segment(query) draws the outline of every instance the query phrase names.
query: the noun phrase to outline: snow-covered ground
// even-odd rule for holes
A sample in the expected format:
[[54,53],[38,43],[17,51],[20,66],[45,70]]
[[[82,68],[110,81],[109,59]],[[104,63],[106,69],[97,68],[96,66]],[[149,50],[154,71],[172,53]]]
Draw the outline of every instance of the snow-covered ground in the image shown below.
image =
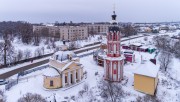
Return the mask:
[[[98,86],[98,81],[102,79],[104,72],[104,71],[103,67],[98,66],[94,60],[92,55],[88,56],[87,56],[80,59],[80,63],[82,63],[84,67],[84,69],[87,73],[87,78],[82,80],[82,83],[80,83],[66,90],[63,88],[55,90],[47,90],[43,88],[43,75],[46,71],[46,69],[40,70],[22,77],[20,77],[21,81],[16,85],[12,87],[9,91],[5,91],[5,95],[7,96],[7,102],[15,102],[21,97],[28,92],[33,93],[41,94],[44,97],[48,99],[46,100],[52,100],[54,94],[56,98],[59,102],[60,101],[66,100],[65,97],[77,96],[79,91],[80,91],[85,83],[89,83],[87,84],[89,85],[91,90],[97,95],[98,99],[100,99],[100,96],[98,96],[98,91],[97,84]],[[159,71],[159,82],[157,88],[157,97],[163,101],[164,102],[179,102],[178,97],[180,93],[180,84],[179,86],[180,79],[178,76],[180,73],[180,67],[179,69],[180,64],[178,59],[174,58],[173,63],[171,69],[169,69],[167,74],[162,73],[164,72]],[[144,60],[148,60],[152,58],[154,58],[155,54],[151,54],[142,52],[139,52],[135,51],[135,57],[136,55],[135,63],[129,63],[124,66],[124,81],[122,81],[122,83],[128,79],[127,84],[122,86],[123,90],[129,93],[129,95],[124,98],[123,99],[124,102],[134,101],[138,96],[142,96],[146,94],[144,94],[134,90],[133,86],[134,76],[133,72],[137,69],[140,64],[141,66],[141,55],[143,59]],[[148,41],[145,42],[143,38],[134,39],[130,41],[126,41],[122,43],[131,43],[140,42],[147,43],[152,42],[152,36],[148,37]],[[0,89],[4,90],[4,85],[0,85]],[[92,50],[88,51],[87,52],[87,53],[92,52]],[[94,74],[98,72],[98,76]],[[172,33],[175,34],[177,33]]]
[[[103,67],[98,66],[93,59],[92,55],[81,58],[80,61],[84,66],[84,70],[87,71],[87,79],[83,79],[81,83],[71,88],[66,90],[62,89],[54,90],[47,90],[43,88],[43,75],[46,71],[46,69],[41,70],[27,75],[20,78],[21,81],[16,85],[12,87],[9,91],[4,91],[7,96],[7,102],[15,102],[22,96],[28,92],[32,93],[36,93],[40,94],[48,99],[50,99],[47,97],[51,97],[55,94],[57,100],[65,100],[64,97],[69,97],[78,95],[79,90],[81,90],[84,84],[88,83],[91,89],[95,92],[99,89],[97,89],[98,81],[102,79],[104,72],[104,71]],[[134,90],[133,86],[134,76],[133,72],[137,69],[140,64],[141,66],[141,55],[143,56],[143,60],[149,60],[149,59],[154,57],[155,54],[151,54],[142,52],[137,52],[135,51],[136,58],[136,62],[134,63],[129,63],[124,66],[124,78],[125,80],[129,79],[126,85],[123,85],[123,90],[129,93],[129,96],[127,96],[123,99],[125,102],[134,100],[139,96],[143,96],[144,94]],[[161,72],[159,72],[159,79],[160,81],[157,88],[157,96],[165,102],[173,102],[177,99],[176,94],[176,92],[180,90],[179,88],[175,88],[174,85],[165,85],[160,82],[164,79],[168,81],[168,82],[175,83],[175,81],[169,79]],[[178,77],[176,76],[180,73],[179,64],[174,64],[170,71],[171,72],[175,74],[177,74],[172,76],[173,77],[180,81]],[[165,98],[161,98],[165,95],[168,96]],[[2,87],[0,88],[4,90],[4,86],[0,86]],[[175,59],[174,60],[178,62],[180,61],[176,59]],[[98,75],[95,75],[96,72],[98,72]]]

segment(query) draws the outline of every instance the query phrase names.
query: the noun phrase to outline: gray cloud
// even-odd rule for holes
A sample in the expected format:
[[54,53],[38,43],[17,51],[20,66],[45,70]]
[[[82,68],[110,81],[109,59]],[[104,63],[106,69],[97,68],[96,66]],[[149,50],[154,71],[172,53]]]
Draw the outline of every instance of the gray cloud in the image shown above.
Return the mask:
[[111,19],[110,16],[112,13],[113,5],[115,1],[116,6],[116,10],[118,17],[118,21],[127,22],[146,22],[167,21],[176,21],[180,20],[180,13],[177,12],[180,10],[180,0],[0,0],[0,19],[1,21],[8,20],[22,20],[32,22],[51,22],[58,21],[62,22],[66,21],[67,22],[71,21],[78,22],[87,22],[104,21],[108,21]]

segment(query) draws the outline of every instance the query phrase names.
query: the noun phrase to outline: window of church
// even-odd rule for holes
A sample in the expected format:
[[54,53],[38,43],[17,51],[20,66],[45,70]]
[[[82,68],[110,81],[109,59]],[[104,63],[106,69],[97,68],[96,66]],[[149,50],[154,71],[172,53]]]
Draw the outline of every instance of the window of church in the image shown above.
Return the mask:
[[53,84],[53,80],[50,80],[50,85],[52,88]]

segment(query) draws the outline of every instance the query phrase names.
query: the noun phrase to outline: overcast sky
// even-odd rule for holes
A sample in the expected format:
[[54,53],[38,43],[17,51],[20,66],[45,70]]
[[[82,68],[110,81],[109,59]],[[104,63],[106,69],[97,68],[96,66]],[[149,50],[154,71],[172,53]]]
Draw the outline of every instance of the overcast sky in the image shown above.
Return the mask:
[[40,23],[38,22],[48,23],[57,21],[62,22],[67,22],[71,21],[76,22],[101,22],[99,21],[107,22],[111,20],[110,15],[112,14],[113,8],[113,6],[114,2],[116,6],[116,12],[118,16],[118,21],[121,22],[152,22],[173,21],[180,21],[180,0],[0,0],[0,21],[10,21],[8,20],[15,21],[26,21],[36,23],[34,22]]

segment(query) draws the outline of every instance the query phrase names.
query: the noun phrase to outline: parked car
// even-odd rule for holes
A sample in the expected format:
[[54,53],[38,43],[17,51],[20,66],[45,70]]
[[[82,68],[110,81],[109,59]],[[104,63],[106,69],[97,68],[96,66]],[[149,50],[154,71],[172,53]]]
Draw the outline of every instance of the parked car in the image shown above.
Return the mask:
[[4,79],[0,79],[0,85],[3,85],[8,83],[8,81]]

